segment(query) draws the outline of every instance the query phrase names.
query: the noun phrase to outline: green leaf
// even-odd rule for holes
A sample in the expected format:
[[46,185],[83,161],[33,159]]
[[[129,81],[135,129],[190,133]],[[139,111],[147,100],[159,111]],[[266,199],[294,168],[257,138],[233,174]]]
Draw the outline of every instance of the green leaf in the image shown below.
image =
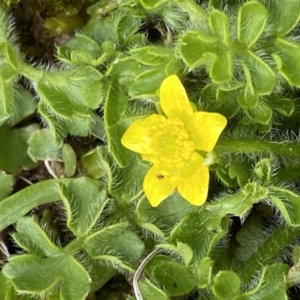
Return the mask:
[[106,189],[104,183],[95,181],[88,178],[83,177],[71,180],[67,184],[59,183],[60,194],[66,208],[67,214],[67,227],[78,237],[85,236],[92,228],[98,219],[108,201]]
[[217,201],[211,202],[206,205],[207,209],[215,214],[219,215],[219,218],[226,216],[229,212],[233,215],[241,218],[245,216],[250,209],[252,208],[253,204],[267,197],[268,197],[269,190],[265,187],[257,185],[254,181],[245,185],[244,189],[234,194],[225,195]]
[[[48,180],[42,181],[26,188],[8,197],[4,200],[0,201],[0,209],[1,213],[0,224],[0,231],[12,224],[18,220],[33,209],[41,205],[57,201],[59,198],[59,191],[57,185],[58,182],[67,183],[73,179],[52,179]],[[16,210],[16,206],[18,209]],[[26,201],[23,200],[26,199]]]
[[272,93],[275,87],[276,83],[276,75],[272,69],[260,58],[251,51],[246,52],[248,53],[246,60],[245,60],[249,69],[253,86],[255,91],[258,95],[267,95]]
[[10,124],[14,126],[15,125],[27,118],[31,116],[35,113],[37,108],[37,104],[35,100],[34,101],[34,97],[29,91],[22,87],[17,85],[18,86],[14,86],[15,104],[17,108],[14,112],[10,119]]
[[84,64],[91,65],[95,59],[95,57],[89,52],[85,50],[73,50],[71,53],[70,58],[71,62],[75,64]]
[[232,79],[233,73],[233,69],[232,56],[230,52],[227,52],[223,50],[221,55],[217,56],[216,58],[212,63],[210,70],[209,75],[214,83],[219,84],[223,84],[228,82]]
[[218,36],[228,48],[229,44],[230,46],[229,27],[229,21],[227,15],[222,12],[218,10],[213,10],[210,15],[209,20],[210,27],[214,35]]
[[54,113],[63,118],[69,118],[74,115],[83,116],[88,116],[91,109],[96,109],[102,100],[102,87],[101,80],[102,76],[95,68],[88,66],[79,67],[61,71],[45,73],[44,77],[37,83],[37,91],[40,96],[42,101],[53,110]]
[[77,162],[76,154],[72,147],[68,144],[64,144],[62,148],[62,153],[61,153],[64,164],[64,168],[65,174],[67,177],[71,177],[74,176],[75,172],[76,172]]
[[265,159],[261,159],[256,165],[255,164],[254,171],[257,177],[263,184],[267,184],[270,182],[272,174],[272,161],[268,158],[263,158]]
[[230,299],[234,299],[234,298],[239,292],[240,287],[241,283],[239,276],[235,273],[231,271],[220,271],[215,277],[214,279],[212,288],[214,295],[218,297],[218,299],[223,299],[225,300]]
[[265,28],[268,17],[268,11],[263,5],[258,2],[254,1],[249,1],[241,6],[239,10],[237,28],[237,37],[240,42],[246,44],[250,48],[258,40]]
[[267,124],[271,121],[273,114],[272,108],[262,100],[260,98],[257,104],[254,108],[244,109],[244,111],[249,118],[254,121],[255,121],[260,124]]
[[35,254],[41,256],[48,257],[60,253],[61,249],[54,245],[50,239],[46,234],[41,228],[34,217],[23,217],[17,222],[16,229],[18,231],[12,234],[13,238],[18,245],[22,248],[26,250],[31,254]]
[[256,107],[259,101],[259,96],[255,94],[253,95],[247,92],[247,89],[245,89],[244,93],[239,93],[237,100],[240,105],[241,106],[246,109],[251,109]]
[[272,99],[272,105],[273,105],[275,110],[279,111],[283,115],[288,117],[292,115],[295,109],[295,104],[293,99],[287,98],[280,98],[278,99]]
[[121,143],[121,139],[127,128],[130,122],[124,118],[124,114],[126,110],[127,106],[127,102],[126,95],[124,88],[116,81],[114,81],[109,88],[105,104],[104,113],[104,117],[107,135],[108,141],[108,148],[110,152],[118,164],[122,167],[128,165],[132,158],[133,152],[125,148]]
[[276,39],[276,47],[279,51],[277,53],[272,55],[272,56],[276,63],[280,74],[286,79],[288,83],[292,86],[300,87],[300,78],[298,75],[300,71],[300,58],[299,56],[300,46],[298,43],[294,43],[286,40],[280,39]]
[[112,263],[113,266],[117,266],[130,271],[133,271],[132,267],[138,260],[142,254],[144,250],[144,243],[140,239],[137,234],[130,231],[125,230],[128,225],[127,223],[119,223],[104,228],[89,236],[86,240],[84,244],[84,248],[90,256],[94,259],[99,259],[108,262]]
[[[120,168],[114,169],[112,181],[109,185],[109,191],[111,195],[120,201],[128,202],[131,201],[143,193],[143,180],[149,168],[143,161],[135,157],[129,162],[128,166],[122,169]],[[119,182],[122,182],[122,187],[120,186]]]
[[167,251],[170,251],[180,255],[182,258],[185,266],[188,267],[193,258],[193,250],[186,244],[179,242],[175,245],[177,246],[170,244],[158,244],[157,247],[163,249]]
[[130,86],[133,82],[136,77],[141,73],[142,69],[141,64],[131,58],[126,57],[124,58],[117,58],[108,68],[106,74],[107,76],[110,75],[117,78],[118,82],[123,85],[126,86]]
[[180,242],[184,243],[190,246],[196,256],[201,259],[209,255],[212,250],[217,242],[225,235],[228,227],[228,221],[225,217],[222,221],[219,217],[211,214],[209,216],[204,208],[201,208],[198,212],[187,214],[181,221],[172,231],[170,237],[170,242],[174,244]]
[[1,271],[0,273],[0,299],[5,300],[17,300],[17,295],[13,286],[4,275]]
[[0,105],[1,103],[0,110],[0,115],[1,117],[0,121],[8,118],[14,113],[15,103],[14,98],[13,83],[10,81],[4,81],[0,75]]
[[136,60],[142,64],[149,66],[160,66],[166,64],[172,58],[174,54],[172,50],[170,49],[165,48],[156,46],[145,46],[147,47],[138,48],[130,50],[131,57]]
[[241,262],[245,262],[247,265],[247,260],[254,255],[257,251],[266,241],[268,237],[265,233],[265,225],[263,224],[262,217],[257,214],[252,214],[248,216],[242,227],[238,230],[235,236],[238,245],[235,249],[234,254],[234,260],[238,263],[236,264],[241,264]]
[[183,265],[176,262],[168,261],[170,262],[163,262],[154,267],[151,274],[168,292],[169,296],[179,296],[187,294],[195,288],[197,284],[197,280],[192,272],[188,268]]
[[85,170],[89,176],[93,179],[98,179],[105,175],[107,172],[107,164],[103,163],[105,162],[102,152],[101,147],[98,147],[85,154],[81,157],[81,162]]
[[18,74],[18,61],[19,55],[18,50],[17,50],[12,47],[10,43],[6,43],[5,46],[6,54],[6,58],[9,63],[9,64],[16,72],[15,76],[16,75]]
[[75,15],[61,14],[63,15],[56,14],[56,16],[54,17],[49,17],[44,20],[43,25],[44,28],[48,29],[48,33],[50,37],[54,37],[63,34],[69,33],[77,27],[79,27],[79,28],[83,26],[83,22],[82,18],[79,17],[79,15]]
[[198,267],[197,270],[197,279],[198,281],[197,286],[200,288],[206,288],[211,282],[212,273],[213,263],[212,259],[209,257],[204,257],[200,262]]
[[97,291],[103,286],[116,274],[116,270],[110,266],[108,266],[100,260],[91,259],[86,253],[81,253],[85,262],[85,266],[88,271],[89,269],[89,274],[91,278],[92,282],[91,283],[91,292],[96,291]]
[[37,130],[31,134],[31,135],[28,141],[29,146],[28,151],[28,153],[30,157],[33,161],[38,162],[40,159],[41,161],[48,160],[57,160],[60,156],[61,154],[62,144],[58,145],[53,138],[53,137],[49,129],[40,129],[42,130]]
[[0,172],[0,202],[3,198],[4,200],[13,190],[14,180],[14,176],[12,175],[6,174],[5,172],[1,171]]
[[97,14],[101,15],[105,15],[114,10],[118,7],[119,4],[114,2],[108,1],[110,0],[106,0],[104,1],[100,1],[95,3],[95,4],[88,7],[86,12],[90,15]]
[[18,74],[18,73],[9,63],[5,62],[1,62],[0,67],[1,65],[0,73],[1,79],[5,82],[10,82],[15,79],[15,78]]
[[299,226],[300,224],[300,196],[287,189],[282,188],[278,187],[271,187],[270,189],[270,193],[269,197],[274,205],[278,208],[280,212],[290,226]]
[[286,35],[294,29],[297,25],[299,21],[300,17],[300,3],[298,0],[280,1],[269,1],[267,0],[266,3],[270,8],[269,9],[272,13],[274,15],[273,20],[274,24],[274,28],[276,31],[278,36],[282,37]]
[[238,183],[240,187],[242,187],[248,183],[251,176],[250,170],[250,166],[248,162],[246,161],[242,161],[242,162],[237,160],[231,163],[230,162],[228,173],[231,179],[236,178]]
[[262,272],[258,283],[256,287],[249,291],[243,294],[239,295],[234,298],[236,300],[271,300],[269,299],[278,300],[284,300],[288,299],[286,291],[286,277],[288,270],[288,265],[282,264],[273,264],[273,265],[265,267]]
[[[179,45],[179,52],[184,62],[192,69],[200,66],[209,62],[213,62],[215,58],[215,54],[218,44],[218,38],[209,36],[201,33],[197,31],[188,31],[183,34],[183,36]],[[207,56],[207,53],[211,55]]]
[[12,129],[4,125],[0,127],[0,143],[1,147],[0,156],[0,170],[4,170],[8,173],[18,173],[22,171],[22,168],[29,169],[33,168],[37,165],[27,156],[27,141],[32,133],[39,129],[38,125],[33,124],[22,128]]
[[118,41],[115,25],[116,25],[115,18],[116,20],[116,16],[110,15],[105,16],[105,18],[100,18],[99,20],[99,16],[95,14],[90,18],[88,22],[84,27],[84,31],[85,33],[99,44],[101,44],[106,41],[111,41],[117,43]]
[[29,254],[25,255],[21,255],[10,258],[8,263],[4,266],[3,271],[4,275],[10,279],[13,283],[17,292],[28,293],[37,295],[52,288],[60,282],[60,295],[61,299],[70,300],[82,300],[87,296],[90,290],[90,284],[91,280],[87,271],[71,256],[64,253],[60,253],[47,258]]
[[195,210],[195,207],[186,201],[178,193],[174,193],[162,202],[159,206],[155,208],[151,206],[148,200],[144,197],[140,200],[137,206],[137,215],[138,219],[141,224],[152,223],[157,227],[162,230],[168,230],[172,229],[174,225],[178,223],[181,219],[189,213]]
[[144,8],[148,9],[150,9],[148,10],[153,9],[157,7],[166,2],[168,1],[166,0],[140,0],[140,2]]
[[46,105],[46,104],[41,101],[40,101],[38,105],[38,111],[41,116],[43,120],[47,125],[47,126],[50,131],[52,136],[52,140],[54,140],[56,145],[57,144],[62,144],[63,140],[67,135],[67,128],[65,128],[64,123],[64,122],[55,115],[53,113]]
[[153,284],[147,279],[144,280],[139,282],[138,284],[142,295],[144,300],[154,300],[152,299],[159,300],[169,300],[169,297],[160,289]]
[[119,11],[118,17],[115,24],[118,37],[119,41],[120,44],[125,46],[129,42],[131,37],[135,35],[140,29],[142,22],[141,18],[138,18],[132,15],[132,13],[125,10],[124,11],[120,10]]
[[92,131],[92,128],[94,124],[94,117],[92,113],[90,115],[86,117],[78,116],[74,116],[70,119],[66,120],[63,120],[62,125],[62,130],[66,129],[69,134],[76,136],[82,137],[86,137],[90,135]]
[[292,261],[293,259],[293,265],[289,270],[287,277],[287,283],[290,287],[291,286],[295,285],[300,282],[300,259],[299,261],[300,255],[300,247],[296,245],[293,248]]
[[133,83],[129,88],[129,95],[130,95],[136,98],[157,96],[158,90],[162,82],[168,75],[175,74],[180,70],[181,64],[179,60],[173,57],[168,63],[168,64],[153,68],[142,73],[135,78]]

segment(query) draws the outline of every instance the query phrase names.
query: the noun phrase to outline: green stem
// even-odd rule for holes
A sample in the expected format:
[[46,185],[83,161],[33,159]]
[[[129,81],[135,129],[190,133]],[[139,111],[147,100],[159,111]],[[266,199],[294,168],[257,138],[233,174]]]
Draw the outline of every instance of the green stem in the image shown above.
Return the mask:
[[215,150],[220,156],[225,153],[226,154],[234,153],[232,154],[241,153],[249,154],[268,153],[272,153],[279,156],[292,157],[296,157],[300,158],[300,144],[295,142],[277,142],[260,140],[234,139],[222,139],[224,140],[219,140]]
[[44,74],[44,71],[38,69],[31,66],[24,62],[20,61],[18,63],[19,71],[21,74],[22,75],[33,82],[37,82],[41,80]]
[[190,19],[191,23],[204,31],[208,31],[208,13],[192,0],[178,0],[174,2],[182,9],[182,10],[188,14]]
[[247,283],[256,276],[257,271],[262,269],[264,266],[274,262],[283,251],[285,247],[292,243],[297,237],[300,233],[300,227],[288,228],[286,224],[282,224],[277,228],[266,242],[260,247],[256,253],[252,256],[243,264],[239,270],[240,278],[242,282]]
[[64,247],[64,251],[65,251],[70,254],[72,255],[74,253],[82,249],[84,244],[84,242],[82,238],[77,238],[75,239],[68,244],[68,245]]

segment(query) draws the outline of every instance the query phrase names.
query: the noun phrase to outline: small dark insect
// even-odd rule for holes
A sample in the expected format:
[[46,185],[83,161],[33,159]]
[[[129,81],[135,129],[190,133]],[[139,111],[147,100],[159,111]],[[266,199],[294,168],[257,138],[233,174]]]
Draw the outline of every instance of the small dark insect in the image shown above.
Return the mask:
[[164,178],[164,176],[160,174],[156,175],[156,177],[160,180]]

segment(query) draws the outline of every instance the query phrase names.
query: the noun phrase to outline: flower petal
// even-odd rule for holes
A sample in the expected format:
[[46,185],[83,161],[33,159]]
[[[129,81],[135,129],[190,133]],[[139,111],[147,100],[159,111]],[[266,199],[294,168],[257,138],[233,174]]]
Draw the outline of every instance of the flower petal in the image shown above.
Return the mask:
[[185,90],[179,78],[175,75],[171,75],[165,79],[162,83],[160,87],[160,104],[162,109],[168,118],[178,118],[182,120],[187,125],[189,121],[193,114],[193,110]]
[[204,162],[204,158],[200,155],[198,153],[194,152],[192,155],[191,159],[188,161],[187,161],[185,165],[179,169],[179,177],[183,179],[186,179],[190,177],[199,171],[199,169],[203,166]]
[[196,146],[196,149],[208,152],[211,152],[215,146],[220,135],[226,126],[228,120],[222,115],[217,113],[199,112],[195,112],[190,122],[186,128]]
[[194,205],[196,206],[200,206],[206,201],[208,192],[209,184],[209,170],[207,166],[202,166],[197,173],[187,179],[181,178],[178,181],[177,189],[178,189],[179,194],[189,202]]
[[122,137],[121,142],[123,146],[135,152],[140,153],[150,153],[151,151],[150,147],[151,139],[149,135],[149,129],[159,125],[165,121],[165,117],[157,114],[153,114],[147,117],[133,122],[128,128]]
[[144,179],[143,186],[146,196],[151,205],[151,206],[156,207],[174,191],[176,187],[177,183],[177,177],[163,177],[160,173],[158,169],[154,164],[150,169],[146,175]]

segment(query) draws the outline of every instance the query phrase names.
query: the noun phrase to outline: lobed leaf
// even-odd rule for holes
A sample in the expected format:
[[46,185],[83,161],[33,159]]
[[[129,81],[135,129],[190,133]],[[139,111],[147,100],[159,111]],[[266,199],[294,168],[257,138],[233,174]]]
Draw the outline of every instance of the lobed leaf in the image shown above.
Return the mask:
[[140,239],[136,233],[130,231],[126,231],[127,223],[119,223],[106,227],[99,231],[89,236],[84,243],[84,247],[87,253],[94,259],[98,259],[109,262],[114,266],[117,266],[130,271],[133,271],[132,267],[138,260],[142,254],[144,249],[144,243]]
[[89,292],[91,280],[86,270],[70,255],[63,253],[58,253],[47,258],[43,258],[39,256],[30,254],[21,255],[10,258],[8,263],[4,267],[2,271],[5,276],[11,280],[17,292],[21,292],[27,294],[33,294],[37,295],[50,290],[56,285],[60,284],[60,298],[64,300],[84,300]]
[[151,274],[168,292],[169,296],[179,296],[187,294],[195,288],[197,284],[197,280],[192,272],[188,268],[183,265],[173,261],[166,262],[162,262],[160,263],[152,269]]
[[28,251],[29,253],[38,255],[40,256],[49,257],[52,255],[59,254],[62,250],[55,245],[54,245],[50,239],[46,234],[41,228],[37,221],[34,217],[23,217],[17,222],[16,227],[16,232],[12,234],[12,236],[16,243],[22,248]]
[[40,129],[42,130],[37,130],[31,134],[31,135],[28,141],[28,153],[31,159],[35,162],[47,160],[56,160],[60,158],[62,146],[62,144],[57,144],[55,140],[53,140],[53,137],[49,129]]
[[228,271],[224,270],[226,271],[219,271],[215,277],[214,278],[213,284],[212,286],[212,290],[215,296],[219,299],[225,299],[223,300],[231,299],[235,299],[235,297],[239,292],[241,281],[238,275],[232,271]]
[[277,39],[275,44],[278,52],[273,54],[272,56],[276,63],[279,73],[286,79],[288,83],[292,86],[300,87],[300,77],[298,76],[300,68],[300,64],[299,51],[300,47],[299,44],[285,40],[281,39]]
[[108,201],[106,188],[103,182],[98,182],[89,178],[81,177],[69,181],[66,185],[62,182],[58,184],[59,191],[67,211],[67,227],[78,237],[85,236],[93,227],[101,214]]
[[290,226],[299,226],[300,224],[300,196],[291,191],[290,190],[278,187],[271,187],[270,190],[270,194],[269,196],[272,202],[279,210],[282,215]]
[[227,15],[222,12],[218,10],[213,10],[210,15],[209,17],[209,21],[210,27],[214,35],[219,37],[227,47],[230,46],[229,26],[229,21]]
[[246,44],[249,48],[254,45],[261,35],[265,28],[269,13],[265,6],[258,2],[254,1],[248,1],[241,6],[239,10],[237,26],[237,37],[240,42]]
[[0,201],[6,198],[13,190],[14,180],[14,176],[12,175],[6,174],[5,172],[1,171],[0,172]]

